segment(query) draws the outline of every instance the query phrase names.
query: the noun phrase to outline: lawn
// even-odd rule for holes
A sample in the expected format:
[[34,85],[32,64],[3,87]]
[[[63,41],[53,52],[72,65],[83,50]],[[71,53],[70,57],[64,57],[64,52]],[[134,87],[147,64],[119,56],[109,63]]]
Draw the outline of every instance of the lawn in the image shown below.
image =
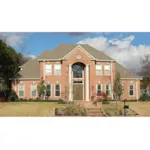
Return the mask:
[[139,115],[140,116],[149,116],[150,118],[150,102],[128,102],[127,104],[129,105],[132,110],[136,111]]
[[[124,112],[123,103],[118,103],[118,107],[116,107],[116,103],[114,102],[110,102],[110,104],[103,104],[102,106],[105,112],[108,116],[124,116]],[[134,110],[130,109],[129,108],[126,112],[126,116],[136,116],[137,114]]]
[[59,104],[56,102],[7,102],[3,103],[0,103],[0,116],[40,116],[38,117],[43,116],[51,116],[52,114],[52,108],[53,108],[65,107],[65,104]]

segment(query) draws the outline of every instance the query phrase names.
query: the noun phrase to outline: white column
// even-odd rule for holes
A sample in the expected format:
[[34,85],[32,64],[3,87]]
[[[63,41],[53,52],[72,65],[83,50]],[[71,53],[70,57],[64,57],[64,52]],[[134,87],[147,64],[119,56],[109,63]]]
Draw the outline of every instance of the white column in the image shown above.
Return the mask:
[[138,78],[136,81],[136,98],[138,102]]
[[113,100],[113,66],[111,61],[111,93],[112,95],[111,96]]
[[43,63],[43,80],[45,80],[45,68],[46,70],[45,65],[45,60]]
[[72,83],[71,79],[72,81],[72,67],[71,66],[73,65],[69,64],[69,72],[68,70],[69,76],[69,101],[72,101],[72,84],[70,83]]
[[86,101],[89,101],[89,65],[87,63],[86,68]]

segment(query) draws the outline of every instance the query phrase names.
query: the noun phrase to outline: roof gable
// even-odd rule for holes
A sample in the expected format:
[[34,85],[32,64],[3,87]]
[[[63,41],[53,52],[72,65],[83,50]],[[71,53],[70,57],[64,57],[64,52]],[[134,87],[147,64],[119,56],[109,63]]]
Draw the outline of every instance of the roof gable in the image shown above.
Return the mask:
[[45,51],[40,55],[38,59],[39,61],[46,60],[60,60],[66,58],[64,57],[68,55],[72,52],[70,51],[73,51],[78,47],[82,48],[83,51],[92,58],[96,60],[107,61],[112,61],[113,59],[108,56],[101,51],[99,51],[92,47],[87,44],[62,44],[60,45],[53,50],[49,50]]

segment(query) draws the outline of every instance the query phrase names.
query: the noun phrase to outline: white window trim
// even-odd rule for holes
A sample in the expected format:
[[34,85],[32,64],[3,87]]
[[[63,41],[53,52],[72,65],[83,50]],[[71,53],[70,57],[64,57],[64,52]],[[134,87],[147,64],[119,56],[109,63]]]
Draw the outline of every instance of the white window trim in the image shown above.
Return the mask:
[[[129,97],[134,97],[135,95],[135,88],[134,84],[132,84],[130,83],[128,87],[128,93]],[[130,85],[133,85],[133,95],[130,95]]]
[[[20,98],[24,98],[25,96],[25,84],[23,83],[22,83],[18,84],[18,97]],[[19,86],[20,84],[22,84],[24,89],[24,95],[22,96],[19,95]]]
[[[61,97],[61,84],[60,83],[56,83],[55,85],[54,83],[54,97]],[[58,85],[60,85],[60,96],[56,96],[55,93],[56,85],[60,84]]]
[[[52,97],[52,84],[48,83],[50,84],[47,84],[46,85],[47,88],[47,85],[50,85],[51,89],[51,94],[50,92],[51,96],[48,97]],[[45,95],[46,97],[46,92]]]
[[[96,64],[95,66],[96,70],[96,76],[103,76],[101,75],[103,74],[102,71],[102,64]],[[98,70],[99,71],[101,71],[101,74],[99,75],[97,75],[97,68],[96,67],[97,66],[101,66],[101,70]]]
[[[104,75],[107,76],[111,76],[111,65],[109,64],[105,64],[104,66]],[[105,66],[110,66],[110,70],[109,68],[110,74],[109,75],[105,74],[105,71],[109,71],[107,70],[105,70]]]
[[[54,64],[54,75],[56,76],[60,76],[61,75],[61,71],[62,70],[61,66],[62,68],[61,64]],[[60,65],[60,74],[55,74],[55,66],[58,66],[56,65]]]
[[[32,83],[30,86],[30,96],[35,98],[36,97],[37,97],[37,92],[38,94],[37,89],[37,84]],[[32,85],[36,85],[36,96],[33,96],[32,95]]]
[[109,89],[110,93],[108,96],[109,97],[111,97],[111,92],[112,94],[111,88],[111,84],[109,83],[107,84],[105,84],[105,94],[106,92],[106,85],[109,85]]
[[[45,67],[45,76],[49,76],[52,75],[52,64],[47,64],[46,62]],[[46,69],[46,65],[50,65],[51,67],[51,74],[47,74]]]

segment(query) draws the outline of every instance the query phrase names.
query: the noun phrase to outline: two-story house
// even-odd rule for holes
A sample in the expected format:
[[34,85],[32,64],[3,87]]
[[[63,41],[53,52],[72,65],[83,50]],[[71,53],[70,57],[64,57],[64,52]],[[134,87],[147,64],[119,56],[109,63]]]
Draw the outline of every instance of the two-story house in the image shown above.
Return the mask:
[[115,78],[116,71],[120,73],[121,77],[121,82],[124,90],[121,99],[139,99],[140,95],[140,78],[129,71],[114,60],[106,55],[101,51],[99,51],[92,47],[86,44],[61,44],[53,50],[49,50],[45,51],[38,57],[34,59],[29,61],[22,66],[21,66],[19,82],[17,82],[14,78],[12,86],[17,93],[20,98],[34,98],[38,97],[37,86],[40,82],[40,80],[43,76],[43,78],[47,87],[46,95],[51,99],[58,99],[63,98],[65,92],[68,96],[68,100],[71,101],[77,100],[90,101],[92,96],[97,94],[95,93],[103,92],[107,93],[109,98],[114,99],[113,90],[113,85]]

